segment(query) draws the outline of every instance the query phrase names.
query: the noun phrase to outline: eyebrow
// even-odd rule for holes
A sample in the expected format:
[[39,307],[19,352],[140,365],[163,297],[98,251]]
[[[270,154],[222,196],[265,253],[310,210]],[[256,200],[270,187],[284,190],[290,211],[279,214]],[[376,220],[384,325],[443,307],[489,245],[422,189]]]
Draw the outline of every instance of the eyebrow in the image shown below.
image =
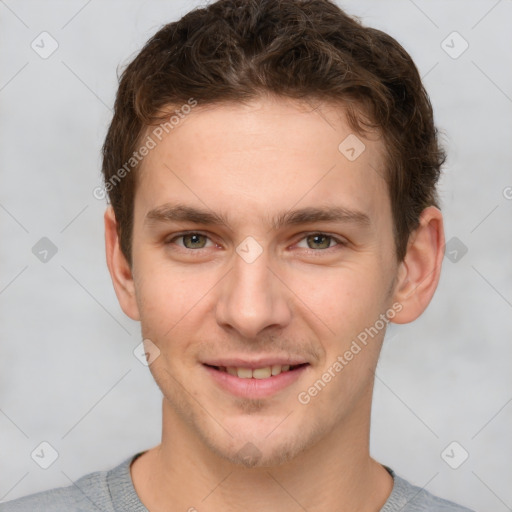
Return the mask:
[[[285,226],[289,226],[320,222],[337,222],[350,223],[362,226],[371,226],[371,219],[366,213],[338,206],[326,206],[324,207],[307,207],[278,213],[269,223],[275,231]],[[174,222],[187,222],[204,225],[224,225],[229,227],[229,221],[227,216],[208,210],[187,205],[166,203],[149,211],[145,217],[144,223],[151,224]]]

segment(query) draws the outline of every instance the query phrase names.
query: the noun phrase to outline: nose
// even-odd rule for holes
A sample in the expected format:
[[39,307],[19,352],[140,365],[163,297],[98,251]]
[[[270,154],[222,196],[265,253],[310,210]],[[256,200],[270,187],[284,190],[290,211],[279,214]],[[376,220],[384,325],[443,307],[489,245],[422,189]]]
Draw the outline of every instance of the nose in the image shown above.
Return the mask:
[[289,324],[291,317],[290,303],[291,293],[275,271],[269,267],[269,259],[265,251],[254,261],[249,263],[237,255],[234,258],[234,267],[222,281],[222,285],[216,307],[216,318],[219,325],[224,328],[231,328],[237,331],[241,337],[248,339],[256,339],[266,328],[284,328]]

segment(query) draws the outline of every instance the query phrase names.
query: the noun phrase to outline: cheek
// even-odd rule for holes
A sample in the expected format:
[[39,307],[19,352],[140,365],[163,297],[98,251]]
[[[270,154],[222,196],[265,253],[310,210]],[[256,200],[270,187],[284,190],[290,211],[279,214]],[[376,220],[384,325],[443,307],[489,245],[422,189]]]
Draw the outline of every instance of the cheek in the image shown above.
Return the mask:
[[[189,267],[173,265],[166,261],[148,257],[145,261],[141,258],[139,267],[141,279],[136,279],[136,290],[139,306],[142,336],[152,341],[159,348],[161,357],[152,366],[155,372],[162,368],[173,369],[172,373],[181,374],[184,368],[194,365],[198,346],[204,340],[209,339],[215,327],[215,320],[213,313],[217,289],[216,286],[224,273],[212,268]],[[155,380],[159,375],[155,374]]]
[[325,323],[328,328],[336,334],[352,334],[359,329],[364,328],[368,322],[373,323],[385,307],[385,299],[388,286],[383,279],[384,272],[381,270],[375,271],[375,265],[366,265],[358,264],[336,269],[312,269],[307,273],[289,275],[289,280],[293,279],[293,283],[290,287],[296,294],[298,298],[297,305],[303,304],[304,308],[310,311],[309,316]]
[[158,337],[165,336],[180,326],[186,324],[196,313],[201,307],[202,302],[215,282],[212,276],[203,273],[184,271],[174,268],[170,268],[168,264],[148,261],[146,265],[139,265],[139,271],[140,279],[135,279],[136,292],[138,300],[142,326],[150,329]]

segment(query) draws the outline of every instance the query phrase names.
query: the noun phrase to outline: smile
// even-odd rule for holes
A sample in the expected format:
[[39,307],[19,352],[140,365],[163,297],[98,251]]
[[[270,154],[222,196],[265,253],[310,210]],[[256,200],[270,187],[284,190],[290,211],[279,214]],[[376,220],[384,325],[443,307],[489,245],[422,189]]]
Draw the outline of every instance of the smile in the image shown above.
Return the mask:
[[254,368],[227,366],[229,367],[221,366],[213,366],[213,368],[237,377],[245,379],[253,378],[258,379],[263,379],[278,375],[284,372],[292,371],[302,365],[273,365],[260,368]]
[[233,395],[244,398],[250,398],[255,399],[269,397],[281,391],[295,383],[309,367],[309,362],[296,365],[279,365],[265,366],[257,368],[251,368],[240,366],[218,366],[206,364],[202,365],[216,386]]

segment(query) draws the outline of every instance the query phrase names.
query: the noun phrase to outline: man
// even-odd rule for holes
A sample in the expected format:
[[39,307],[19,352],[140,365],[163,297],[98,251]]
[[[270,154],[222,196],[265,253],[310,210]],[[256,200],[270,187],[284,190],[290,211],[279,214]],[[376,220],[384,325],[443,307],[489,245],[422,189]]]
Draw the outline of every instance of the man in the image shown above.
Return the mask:
[[369,432],[374,373],[388,323],[411,323],[426,309],[438,284],[444,248],[443,219],[437,203],[436,184],[446,155],[438,144],[430,102],[411,58],[393,38],[377,30],[364,27],[327,0],[220,0],[162,28],[122,73],[113,118],[103,149],[105,188],[111,203],[105,214],[107,263],[121,308],[130,318],[140,321],[149,368],[163,394],[162,443],[129,458],[110,471],[85,475],[72,486],[39,493],[0,506],[3,512],[26,510],[207,511],[468,511],[414,486],[369,456]]

